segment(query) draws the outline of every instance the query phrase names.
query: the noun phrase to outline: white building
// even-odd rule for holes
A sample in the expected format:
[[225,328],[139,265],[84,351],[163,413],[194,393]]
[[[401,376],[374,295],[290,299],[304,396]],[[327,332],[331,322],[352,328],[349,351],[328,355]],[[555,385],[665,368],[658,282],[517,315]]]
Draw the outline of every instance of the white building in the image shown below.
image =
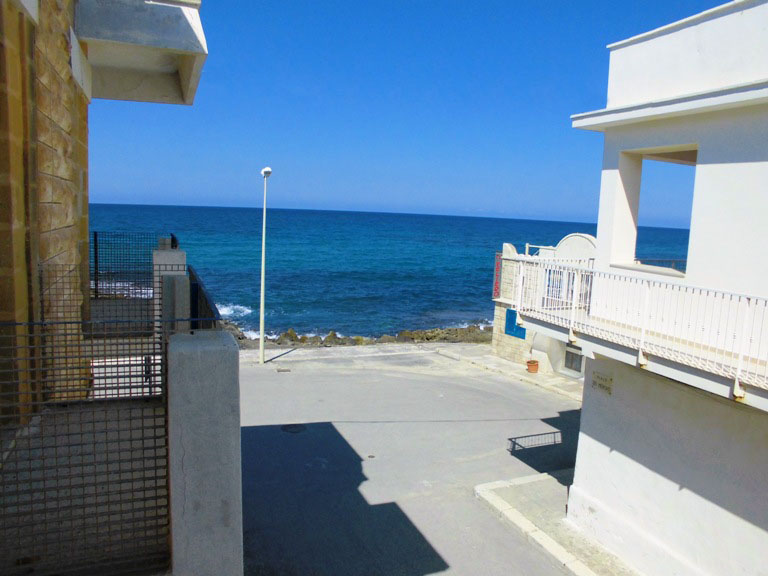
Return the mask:
[[[572,126],[604,134],[604,152],[594,264],[577,264],[565,259],[506,254],[498,303],[513,310],[519,327],[580,348],[587,358],[583,408],[574,482],[570,489],[567,520],[643,574],[768,574],[764,559],[768,544],[768,304],[768,269],[763,251],[768,242],[768,11],[768,0],[738,0],[610,46],[607,108],[574,116]],[[635,252],[639,199],[644,161],[657,160],[696,166],[686,272],[637,263]]]
[[[574,342],[553,338],[519,322],[514,302],[519,280],[517,255],[518,251],[514,245],[505,242],[502,252],[497,254],[497,258],[494,282],[494,297],[495,305],[492,346],[494,353],[507,359],[517,362],[536,360],[539,364],[539,371],[545,373],[559,372],[568,376],[579,378],[583,376],[585,366],[584,357],[578,345]],[[525,245],[524,256],[536,259],[546,259],[579,267],[593,267],[596,250],[596,239],[591,235],[576,233],[565,236],[556,246]]]

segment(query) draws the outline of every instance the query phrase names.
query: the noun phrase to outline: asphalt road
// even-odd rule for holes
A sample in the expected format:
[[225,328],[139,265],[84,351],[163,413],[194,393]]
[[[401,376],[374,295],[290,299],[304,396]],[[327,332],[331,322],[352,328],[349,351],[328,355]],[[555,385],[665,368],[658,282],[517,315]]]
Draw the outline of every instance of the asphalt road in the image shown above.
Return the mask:
[[[428,575],[559,575],[563,573],[548,556],[499,519],[473,496],[474,485],[573,466],[579,414],[577,402],[534,386],[520,383],[410,345],[295,351],[259,367],[254,354],[241,355],[241,396],[246,574],[275,576]],[[560,431],[562,443],[541,445],[524,439],[516,445],[532,447],[509,453],[509,439]]]

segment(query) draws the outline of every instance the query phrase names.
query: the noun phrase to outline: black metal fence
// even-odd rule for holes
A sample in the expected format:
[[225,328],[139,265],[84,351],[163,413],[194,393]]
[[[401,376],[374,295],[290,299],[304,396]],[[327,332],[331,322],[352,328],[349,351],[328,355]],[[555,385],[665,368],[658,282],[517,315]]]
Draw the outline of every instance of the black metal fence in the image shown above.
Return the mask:
[[92,231],[89,248],[89,259],[91,299],[139,299],[151,297],[153,285],[153,251],[158,248],[163,238],[151,233],[129,233]]
[[220,314],[214,302],[207,291],[200,277],[191,265],[187,267],[190,280],[190,315],[193,319],[191,329],[209,329],[216,328],[221,319]]
[[194,271],[190,272],[193,318],[162,321],[162,274],[185,274],[187,270],[154,267],[152,253],[157,248],[177,248],[176,240],[152,235],[93,233],[90,254],[90,286],[85,285],[77,266],[45,266],[40,269],[42,322],[0,324],[0,574],[105,574],[153,573],[166,569],[170,563],[169,529],[167,411],[167,338],[183,325],[202,330],[217,327],[218,313]]

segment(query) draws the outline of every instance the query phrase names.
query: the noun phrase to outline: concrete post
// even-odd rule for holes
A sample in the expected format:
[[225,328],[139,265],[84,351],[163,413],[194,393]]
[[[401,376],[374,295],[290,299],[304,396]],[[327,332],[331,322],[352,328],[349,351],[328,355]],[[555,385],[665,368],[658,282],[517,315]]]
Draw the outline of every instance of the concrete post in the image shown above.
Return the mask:
[[163,278],[166,276],[186,276],[186,254],[184,251],[170,248],[170,239],[161,238],[159,241],[160,248],[153,251],[153,314],[156,324],[155,329],[158,333],[162,330],[159,322],[163,316],[162,304],[163,288]]
[[612,263],[630,264],[634,262],[636,245],[643,156],[639,154],[623,152],[617,148],[618,144],[606,141],[600,195],[597,232],[596,263],[599,269],[607,269]]
[[172,568],[174,576],[243,576],[243,541],[238,347],[231,334],[219,331],[199,331],[193,334],[177,334],[170,337],[168,351],[168,402],[170,493],[172,548]]
[[[188,332],[190,328],[190,282],[188,276],[174,275],[167,275],[162,277],[162,313],[163,329],[167,332],[173,333],[182,332]],[[186,319],[186,321],[180,321],[177,319]]]

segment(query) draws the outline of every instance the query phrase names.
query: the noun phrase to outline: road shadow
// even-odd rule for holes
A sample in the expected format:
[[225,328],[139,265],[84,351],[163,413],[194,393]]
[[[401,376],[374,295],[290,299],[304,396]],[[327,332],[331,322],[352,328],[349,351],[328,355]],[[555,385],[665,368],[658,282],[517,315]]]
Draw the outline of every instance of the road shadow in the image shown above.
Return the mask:
[[247,576],[365,576],[388,575],[419,576],[445,571],[449,566],[395,503],[369,504],[357,489],[366,478],[362,470],[362,459],[346,441],[331,422],[247,427],[242,429],[242,450],[245,564]]
[[[573,468],[575,464],[580,422],[581,410],[570,410],[559,413],[556,417],[541,419],[556,430],[545,433],[512,437],[508,438],[508,450],[512,456],[518,459],[539,472],[550,472]],[[562,484],[569,485],[571,481],[570,476],[556,476]]]

